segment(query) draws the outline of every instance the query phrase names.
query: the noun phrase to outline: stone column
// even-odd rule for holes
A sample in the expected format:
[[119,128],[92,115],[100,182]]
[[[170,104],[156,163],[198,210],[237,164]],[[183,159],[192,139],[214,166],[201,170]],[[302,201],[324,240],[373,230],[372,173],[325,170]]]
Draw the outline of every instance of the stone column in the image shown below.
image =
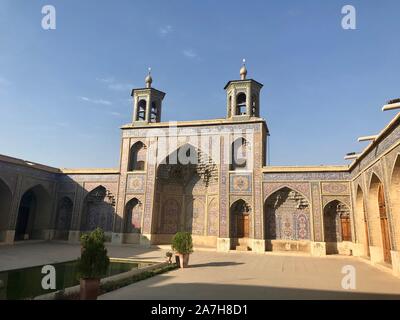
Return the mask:
[[22,176],[18,174],[16,185],[13,194],[12,201],[10,209],[9,219],[8,230],[6,230],[4,237],[4,242],[8,244],[12,244],[14,243],[15,231],[17,222],[19,206],[22,195],[21,193],[22,181]]
[[232,116],[232,101],[233,97],[231,93],[228,93],[227,96],[227,118],[233,117]]
[[311,214],[310,225],[313,224],[313,233],[311,236],[311,256],[326,256],[326,244],[323,240],[323,224],[321,199],[320,182],[311,182],[311,192],[312,210]]
[[76,243],[79,242],[80,238],[81,221],[82,217],[83,203],[86,193],[84,189],[83,182],[79,183],[77,183],[75,191],[74,205],[72,218],[71,219],[71,227],[69,232],[68,241],[72,243]]
[[232,94],[232,101],[231,112],[231,116],[236,116],[237,114],[237,107],[236,109],[237,101],[237,94],[236,89],[233,89]]
[[138,109],[137,111],[138,105],[138,97],[134,98],[133,99],[133,122],[137,120],[137,115]]
[[157,138],[155,137],[151,137],[148,142],[148,159],[149,159],[147,167],[147,176],[145,190],[145,202],[144,209],[143,226],[142,233],[140,239],[140,244],[147,246],[151,245],[153,228],[153,212],[155,193],[156,176],[157,166],[156,158]]
[[251,94],[251,90],[250,86],[248,86],[246,92],[246,115],[251,116],[251,105],[252,99]]
[[150,122],[150,118],[151,106],[152,102],[151,95],[149,95],[146,103],[146,109],[145,118],[145,122],[148,123]]
[[229,158],[225,159],[225,157],[229,155],[227,146],[228,147],[230,143],[228,134],[224,134],[226,135],[221,135],[220,146],[220,160],[219,199],[220,202],[219,207],[219,236],[217,240],[217,251],[226,252],[230,250],[231,242],[229,235],[229,194],[228,190],[229,184],[229,163],[227,163]]

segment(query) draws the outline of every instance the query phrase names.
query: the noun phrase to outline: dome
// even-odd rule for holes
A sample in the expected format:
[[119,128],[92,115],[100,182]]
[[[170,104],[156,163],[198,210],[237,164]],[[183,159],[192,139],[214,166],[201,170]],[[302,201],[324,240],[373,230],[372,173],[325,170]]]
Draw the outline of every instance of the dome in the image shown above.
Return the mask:
[[245,80],[247,75],[247,69],[245,63],[245,59],[243,59],[243,64],[240,70],[240,74],[241,80]]
[[147,88],[150,88],[153,80],[151,76],[151,68],[149,68],[149,70],[148,74],[145,79],[145,83]]

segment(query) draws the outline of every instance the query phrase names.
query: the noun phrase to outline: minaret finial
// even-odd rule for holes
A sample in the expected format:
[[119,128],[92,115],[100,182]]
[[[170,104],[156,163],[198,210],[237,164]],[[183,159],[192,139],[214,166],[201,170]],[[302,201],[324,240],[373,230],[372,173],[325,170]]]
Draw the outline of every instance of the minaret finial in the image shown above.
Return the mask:
[[242,60],[243,64],[240,70],[240,74],[241,80],[245,80],[247,75],[247,69],[245,63],[246,63],[246,59],[244,59]]
[[145,79],[146,87],[147,88],[151,88],[152,80],[153,82],[151,75],[151,67],[149,67],[148,70],[148,74]]

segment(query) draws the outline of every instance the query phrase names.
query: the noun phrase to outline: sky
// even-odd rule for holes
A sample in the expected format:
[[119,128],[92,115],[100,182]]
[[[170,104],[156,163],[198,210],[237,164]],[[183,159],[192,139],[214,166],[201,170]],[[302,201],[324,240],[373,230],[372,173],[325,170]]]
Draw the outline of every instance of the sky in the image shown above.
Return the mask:
[[[143,87],[148,67],[152,67],[153,87],[165,92],[162,121],[214,119],[226,117],[226,97],[223,87],[229,80],[238,79],[242,58],[246,59],[248,76],[264,84],[261,95],[261,116],[266,119],[270,134],[270,165],[298,165],[347,164],[343,158],[346,153],[365,149],[367,142],[357,143],[358,136],[377,134],[396,115],[396,111],[382,112],[381,107],[387,100],[399,97],[400,43],[398,39],[400,2],[396,0],[329,1],[315,0],[246,1],[180,0],[141,1],[123,0],[48,0],[44,1],[0,0],[0,154],[58,167],[72,168],[91,167],[118,167],[121,132],[120,127],[132,121],[131,88]],[[56,30],[42,29],[43,5],[53,5],[56,10]],[[352,5],[356,10],[356,30],[342,29],[343,5]]]

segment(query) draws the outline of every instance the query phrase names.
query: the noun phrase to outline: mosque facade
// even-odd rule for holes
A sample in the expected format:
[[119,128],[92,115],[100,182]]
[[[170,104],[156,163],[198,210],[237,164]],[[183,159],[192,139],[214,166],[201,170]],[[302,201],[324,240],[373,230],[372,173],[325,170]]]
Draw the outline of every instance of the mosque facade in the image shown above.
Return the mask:
[[338,254],[362,257],[391,269],[395,275],[400,276],[400,113],[393,119],[348,166],[268,166],[266,162],[269,131],[266,121],[260,117],[260,96],[263,84],[247,77],[247,69],[243,64],[239,79],[226,83],[226,118],[196,121],[162,122],[161,117],[165,93],[152,87],[152,78],[150,74],[145,79],[145,88],[132,89],[133,111],[132,122],[122,127],[119,168],[103,169],[61,169],[0,155],[0,244],[12,244],[19,241],[40,240],[52,240],[78,242],[81,234],[100,226],[105,231],[109,241],[115,243],[139,244],[143,246],[169,244],[173,235],[180,230],[192,233],[195,246],[212,248],[224,252],[235,250],[263,253],[267,251],[301,252],[316,256]]

